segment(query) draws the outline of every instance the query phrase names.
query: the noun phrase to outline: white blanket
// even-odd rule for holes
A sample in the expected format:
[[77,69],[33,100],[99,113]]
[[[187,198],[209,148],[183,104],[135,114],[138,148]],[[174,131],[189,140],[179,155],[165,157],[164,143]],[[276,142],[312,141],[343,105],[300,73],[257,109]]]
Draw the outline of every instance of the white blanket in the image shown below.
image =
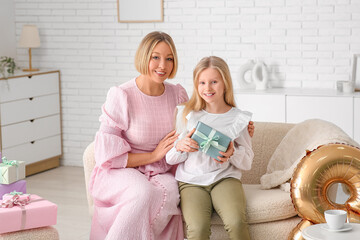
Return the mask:
[[286,135],[280,143],[270,159],[267,168],[267,173],[262,176],[260,180],[262,189],[269,189],[281,185],[281,189],[285,191],[290,191],[290,187],[288,183],[286,183],[292,176],[294,170],[299,162],[306,154],[306,150],[311,151],[322,145],[333,143],[342,143],[351,145],[356,147],[360,147],[359,144],[352,139],[340,128],[334,124],[320,119],[310,119],[295,125]]

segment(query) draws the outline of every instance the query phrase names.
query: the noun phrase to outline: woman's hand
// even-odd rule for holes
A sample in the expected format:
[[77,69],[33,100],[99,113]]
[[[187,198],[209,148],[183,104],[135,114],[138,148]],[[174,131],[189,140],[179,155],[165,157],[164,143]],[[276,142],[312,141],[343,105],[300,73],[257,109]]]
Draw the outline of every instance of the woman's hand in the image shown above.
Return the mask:
[[178,141],[175,147],[177,151],[188,152],[194,152],[198,151],[199,147],[197,142],[194,140],[190,138],[195,131],[195,128],[194,128],[182,139]]
[[222,152],[220,151],[219,153],[224,156],[222,157],[218,156],[218,159],[213,159],[218,163],[223,164],[223,163],[228,161],[231,156],[233,155],[234,151],[234,145],[232,141],[231,141],[228,148],[226,152]]
[[178,137],[180,135],[175,133],[177,132],[174,130],[173,130],[164,137],[159,143],[156,148],[152,153],[153,159],[156,161],[154,162],[161,160],[172,147],[173,147],[174,143]]
[[253,137],[255,129],[254,122],[252,121],[250,121],[248,125],[248,130],[250,137]]

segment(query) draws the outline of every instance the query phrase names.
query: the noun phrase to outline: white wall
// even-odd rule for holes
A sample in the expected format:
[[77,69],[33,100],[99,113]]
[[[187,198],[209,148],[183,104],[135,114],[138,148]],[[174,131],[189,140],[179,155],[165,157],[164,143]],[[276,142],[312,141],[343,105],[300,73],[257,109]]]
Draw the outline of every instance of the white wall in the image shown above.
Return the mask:
[[[237,83],[236,75],[239,67],[249,59],[262,59],[272,68],[272,82],[273,86],[298,87],[313,87],[334,88],[336,80],[350,80],[352,54],[360,52],[360,1],[356,0],[184,0],[164,0],[164,23],[117,23],[116,0],[15,0],[16,19],[16,33],[19,38],[22,25],[26,23],[36,24],[39,28],[42,45],[40,49],[33,49],[33,67],[61,69],[62,91],[63,126],[64,152],[63,165],[81,165],[82,153],[87,144],[92,141],[99,125],[100,108],[105,99],[106,93],[110,86],[124,82],[137,75],[133,64],[134,54],[142,37],[150,31],[159,30],[167,32],[174,38],[180,58],[180,68],[175,82],[182,83],[187,89],[191,89],[192,71],[196,63],[202,56],[217,55],[224,58],[230,66],[236,87]],[[17,49],[17,56],[24,66],[28,63],[26,49]]]
[[0,56],[6,56],[14,58],[16,57],[16,50],[15,27],[15,16],[14,1],[12,0],[1,0],[0,3]]

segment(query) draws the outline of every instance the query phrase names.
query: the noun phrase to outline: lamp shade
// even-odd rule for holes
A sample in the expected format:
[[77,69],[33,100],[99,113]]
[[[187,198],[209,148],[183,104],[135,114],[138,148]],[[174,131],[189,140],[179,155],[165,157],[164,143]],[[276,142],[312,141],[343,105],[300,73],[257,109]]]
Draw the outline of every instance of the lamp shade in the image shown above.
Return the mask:
[[40,39],[38,30],[37,26],[33,25],[24,25],[22,29],[22,30],[19,42],[19,46],[22,47],[31,48],[35,48],[40,47]]

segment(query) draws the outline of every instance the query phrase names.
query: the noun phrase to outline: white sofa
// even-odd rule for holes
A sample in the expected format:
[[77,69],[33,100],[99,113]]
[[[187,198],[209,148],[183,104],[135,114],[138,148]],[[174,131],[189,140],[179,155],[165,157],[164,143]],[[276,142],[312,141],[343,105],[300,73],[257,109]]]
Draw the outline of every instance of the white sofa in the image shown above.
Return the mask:
[[[272,239],[287,239],[289,234],[301,220],[297,215],[289,193],[283,191],[278,188],[263,191],[260,187],[260,177],[266,172],[267,168],[268,162],[274,151],[288,131],[294,126],[293,124],[279,123],[255,122],[255,133],[252,139],[253,148],[255,155],[251,171],[244,172],[242,180],[247,201],[247,214],[251,238],[255,240]],[[212,217],[211,236],[211,240],[223,240],[228,239],[226,231],[224,230],[222,221],[215,212]],[[92,142],[85,150],[83,157],[86,184],[88,184],[88,180],[95,163],[94,156],[94,148]],[[93,206],[93,201],[87,191],[90,214],[92,216]]]

